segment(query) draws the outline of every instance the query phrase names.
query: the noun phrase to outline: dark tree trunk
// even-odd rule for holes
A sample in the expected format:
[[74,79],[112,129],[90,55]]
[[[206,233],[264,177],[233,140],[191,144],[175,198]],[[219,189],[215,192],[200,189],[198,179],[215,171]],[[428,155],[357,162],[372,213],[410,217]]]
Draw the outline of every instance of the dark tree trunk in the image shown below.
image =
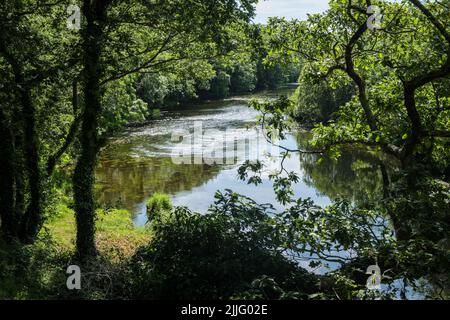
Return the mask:
[[363,78],[359,75],[355,69],[353,58],[353,50],[355,46],[359,40],[364,34],[368,30],[367,23],[364,22],[358,29],[354,35],[351,38],[346,46],[344,58],[345,58],[345,70],[349,77],[353,80],[356,85],[358,89],[358,97],[364,112],[367,121],[372,131],[377,131],[378,129],[376,122],[376,120],[370,107],[369,100],[367,96],[366,88],[366,84]]
[[[17,232],[19,232],[21,220],[24,215],[25,209],[26,180],[26,172],[27,172],[24,160],[23,147],[24,149],[24,142],[23,129],[18,129],[14,134],[15,151],[14,156],[14,172],[15,194],[15,213],[17,220],[18,227],[17,228]],[[23,128],[23,120],[21,117],[21,111],[19,107],[18,107],[13,118],[13,128]]]
[[418,0],[410,0],[411,3],[417,8],[427,17],[428,21],[432,24],[445,40],[447,48],[446,55],[446,61],[441,67],[420,75],[419,75],[408,81],[404,82],[404,101],[406,110],[411,123],[411,129],[410,134],[404,146],[401,158],[403,166],[408,169],[414,166],[414,154],[417,150],[417,146],[422,142],[424,135],[424,129],[422,126],[421,117],[417,109],[415,97],[415,94],[418,89],[436,80],[446,78],[450,73],[450,33],[447,32],[445,25],[438,20],[427,7]]
[[404,101],[406,110],[411,123],[411,128],[410,133],[408,137],[404,146],[401,158],[402,164],[405,169],[410,167],[413,163],[413,158],[415,150],[417,146],[421,141],[422,133],[422,125],[420,115],[417,110],[416,106],[415,95],[415,88],[405,85],[404,92]]
[[390,194],[389,190],[390,186],[390,181],[388,172],[386,167],[382,160],[379,160],[379,164],[380,170],[382,176],[383,186],[383,195],[384,199],[387,199],[388,198]]
[[98,149],[98,118],[101,112],[101,99],[100,86],[101,68],[100,64],[101,46],[101,41],[103,34],[103,22],[106,6],[102,1],[85,1],[83,11],[87,24],[83,34],[84,40],[84,108],[82,116],[82,124],[80,137],[81,149],[81,153],[76,166],[73,178],[75,207],[77,228],[77,254],[79,259],[84,262],[96,256],[95,233],[95,206],[93,194],[94,179],[95,181],[94,173]]
[[1,225],[0,229],[2,238],[8,243],[17,238],[17,220],[15,216],[14,197],[14,137],[5,115],[4,110],[0,110],[0,191],[0,213]]
[[[23,125],[23,138],[22,142],[25,165],[27,170],[30,195],[30,200],[25,213],[22,218],[19,230],[19,236],[22,241],[26,243],[32,243],[37,235],[41,226],[42,218],[42,206],[41,175],[39,161],[39,141],[36,130],[36,111],[32,100],[31,87],[27,84],[22,66],[9,50],[7,46],[7,40],[2,38],[0,42],[0,52],[11,67],[21,109],[15,114],[24,120],[15,122]],[[17,193],[20,201],[25,193],[23,180],[19,179],[16,184]]]
[[28,205],[21,225],[20,236],[23,242],[28,243],[32,243],[35,239],[41,227],[42,221],[41,172],[39,162],[38,143],[38,139],[36,131],[36,124],[35,109],[32,100],[30,90],[26,87],[21,93],[22,114],[24,121],[24,145],[25,163],[27,167],[30,193],[30,201]]

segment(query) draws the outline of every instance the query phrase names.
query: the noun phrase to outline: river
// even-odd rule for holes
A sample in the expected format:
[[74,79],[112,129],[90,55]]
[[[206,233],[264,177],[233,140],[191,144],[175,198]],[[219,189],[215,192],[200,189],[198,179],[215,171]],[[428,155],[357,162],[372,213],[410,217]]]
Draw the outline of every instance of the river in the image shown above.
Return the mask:
[[[263,183],[256,187],[238,179],[237,168],[247,159],[259,159],[270,164],[269,170],[277,170],[280,150],[268,144],[255,124],[258,113],[248,107],[248,101],[253,98],[262,99],[272,99],[282,95],[289,95],[294,91],[293,87],[277,90],[178,107],[175,111],[163,112],[160,119],[155,120],[145,126],[126,130],[109,141],[106,147],[102,150],[96,172],[96,199],[102,205],[124,208],[131,212],[136,226],[143,226],[147,221],[146,202],[154,192],[170,194],[175,206],[186,206],[197,212],[206,212],[214,200],[214,195],[217,190],[229,189],[249,197],[260,203],[276,203],[272,185],[268,178],[270,171],[262,173]],[[347,150],[337,162],[327,158],[319,164],[317,155],[305,155],[293,154],[285,163],[283,167],[300,175],[300,181],[294,187],[295,197],[310,198],[318,205],[327,205],[334,199],[340,197],[353,201],[365,202],[381,190],[382,182],[375,156],[358,150]],[[281,144],[290,148],[295,148],[309,139],[309,133],[300,133],[288,136]],[[185,164],[180,164],[180,159],[184,159]],[[278,203],[277,208],[283,209]]]

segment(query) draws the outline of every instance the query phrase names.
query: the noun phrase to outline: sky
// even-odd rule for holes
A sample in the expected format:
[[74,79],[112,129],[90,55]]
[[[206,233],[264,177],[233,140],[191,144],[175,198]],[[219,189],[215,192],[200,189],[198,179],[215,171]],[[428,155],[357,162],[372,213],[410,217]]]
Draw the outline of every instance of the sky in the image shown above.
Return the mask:
[[302,19],[306,18],[306,13],[317,13],[325,11],[328,7],[328,0],[260,0],[256,8],[257,12],[256,18],[253,20],[257,23],[265,23],[268,17],[275,16],[290,18],[295,18]]

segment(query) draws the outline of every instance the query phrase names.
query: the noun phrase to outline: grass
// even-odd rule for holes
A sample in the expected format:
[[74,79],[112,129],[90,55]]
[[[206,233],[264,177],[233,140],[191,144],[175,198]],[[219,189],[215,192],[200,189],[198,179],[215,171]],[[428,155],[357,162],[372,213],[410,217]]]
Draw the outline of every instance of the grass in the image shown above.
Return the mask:
[[172,210],[173,206],[170,196],[166,194],[160,193],[154,193],[151,197],[147,202],[147,211],[148,219],[151,220],[158,216],[160,217],[166,213]]
[[[80,298],[76,293],[66,290],[66,266],[72,264],[75,250],[76,233],[75,211],[69,206],[70,198],[60,193],[57,200],[48,210],[51,210],[36,242],[30,245],[0,243],[0,299],[31,299]],[[89,266],[91,275],[84,280],[90,283],[82,293],[84,298],[104,298],[112,294],[109,290],[111,285],[108,281],[113,278],[115,282],[114,287],[120,294],[127,291],[119,286],[122,286],[120,272],[129,259],[133,256],[138,248],[149,243],[152,238],[151,230],[146,227],[135,227],[130,214],[127,210],[113,209],[97,209],[96,214],[96,244],[99,254],[97,260]]]
[[[36,242],[30,245],[0,243],[0,299],[39,299],[80,298],[77,292],[68,291],[66,287],[67,276],[66,271],[67,265],[72,264],[73,255],[75,251],[76,227],[74,212],[66,203],[63,198],[53,209],[54,213],[47,220]],[[84,298],[106,298],[111,284],[105,280],[116,276],[122,267],[122,263],[128,260],[140,246],[148,244],[151,239],[151,232],[147,227],[135,228],[129,212],[125,210],[112,209],[108,210],[101,209],[97,211],[96,232],[96,243],[99,254],[98,259],[90,266],[92,275],[84,279],[90,283],[82,293]],[[120,287],[120,283],[114,285]]]
[[[150,241],[151,237],[150,231],[145,227],[136,228],[133,224],[130,213],[126,210],[112,209],[107,210],[103,209],[97,209],[96,234],[96,244],[100,254],[113,259],[132,256],[139,246],[146,244]],[[58,247],[64,250],[75,251],[76,225],[74,211],[65,204],[61,203],[57,205],[57,214],[47,221],[42,232],[47,232],[52,238]]]

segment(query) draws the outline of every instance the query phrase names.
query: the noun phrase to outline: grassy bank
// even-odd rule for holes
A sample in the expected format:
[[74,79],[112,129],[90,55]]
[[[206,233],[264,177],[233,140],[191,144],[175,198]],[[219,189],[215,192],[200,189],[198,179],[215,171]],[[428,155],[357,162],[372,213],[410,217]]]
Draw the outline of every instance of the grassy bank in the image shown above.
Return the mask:
[[[106,210],[104,209],[97,209],[97,219],[96,224],[97,228],[96,241],[98,250],[101,254],[110,258],[127,257],[133,255],[137,247],[148,243],[150,239],[150,231],[145,227],[136,228],[133,224],[130,212],[125,210],[113,209]],[[73,252],[75,248],[76,230],[76,225],[74,213],[66,204],[57,204],[57,214],[47,221],[43,229],[43,233],[48,233],[52,238],[60,249]]]
[[[54,206],[54,212],[46,222],[40,233],[37,241],[31,245],[20,245],[0,243],[0,299],[58,299],[62,297],[71,298],[77,298],[78,293],[68,291],[65,286],[67,277],[66,269],[69,264],[76,264],[73,260],[75,250],[76,232],[76,226],[74,212],[68,205],[66,201],[62,201]],[[150,230],[145,227],[135,228],[129,212],[125,210],[111,209],[97,209],[97,228],[96,241],[100,259],[91,267],[98,275],[109,276],[118,272],[121,262],[125,261],[133,255],[138,247],[148,244],[151,238]],[[96,283],[99,279],[94,275],[94,288],[88,290],[89,298],[103,298],[103,289],[105,285]],[[102,289],[97,290],[97,286]]]

